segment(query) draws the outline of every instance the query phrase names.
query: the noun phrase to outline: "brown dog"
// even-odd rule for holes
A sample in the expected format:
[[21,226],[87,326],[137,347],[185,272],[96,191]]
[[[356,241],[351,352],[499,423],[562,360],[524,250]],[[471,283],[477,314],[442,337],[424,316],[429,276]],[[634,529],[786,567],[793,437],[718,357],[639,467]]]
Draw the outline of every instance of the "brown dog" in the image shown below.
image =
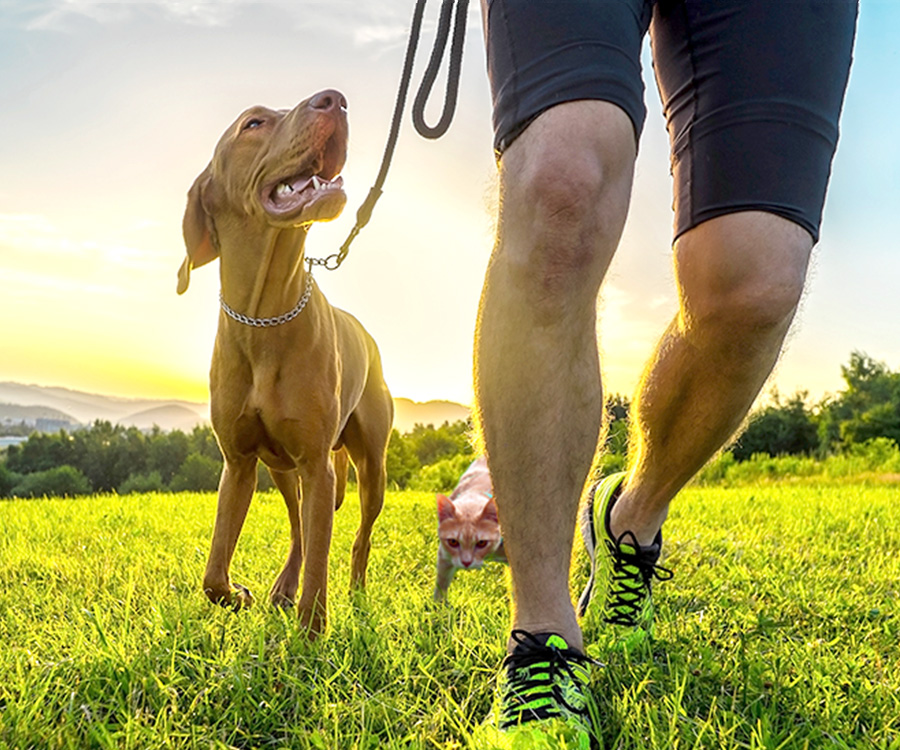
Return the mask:
[[212,423],[224,457],[214,532],[203,582],[205,593],[214,602],[243,607],[253,602],[249,590],[230,581],[229,566],[256,484],[258,459],[264,462],[286,502],[292,531],[288,559],[270,591],[272,603],[290,607],[295,599],[303,566],[303,586],[297,612],[313,638],[325,628],[328,560],[334,510],[343,502],[348,453],[357,469],[362,518],[352,550],[351,584],[364,587],[373,524],[382,508],[385,486],[385,457],[394,409],[375,343],[353,316],[330,306],[304,267],[304,241],[311,222],[332,220],[341,212],[346,200],[339,173],[345,161],[347,142],[346,100],[338,91],[322,91],[289,111],[254,107],[243,113],[219,140],[211,162],[190,188],[183,226],[187,256],[179,272],[178,293],[186,291],[191,270],[220,257],[221,309],[210,374]]

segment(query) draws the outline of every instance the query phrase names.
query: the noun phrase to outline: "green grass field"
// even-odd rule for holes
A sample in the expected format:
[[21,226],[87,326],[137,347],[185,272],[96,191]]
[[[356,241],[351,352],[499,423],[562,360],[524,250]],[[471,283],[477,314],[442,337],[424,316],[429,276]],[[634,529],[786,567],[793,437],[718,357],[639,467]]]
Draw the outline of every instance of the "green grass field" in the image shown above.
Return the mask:
[[[199,589],[216,501],[211,493],[0,502],[0,748],[465,748],[467,731],[486,715],[507,634],[508,604],[504,567],[496,566],[457,576],[446,608],[431,604],[436,536],[432,495],[391,492],[375,532],[367,593],[352,600],[347,593],[350,544],[357,519],[356,497],[351,494],[338,515],[331,557],[330,622],[327,636],[310,645],[299,631],[294,617],[269,608],[264,597],[287,552],[287,521],[281,500],[272,494],[255,498],[234,560],[233,577],[253,590],[260,605],[238,614],[209,604]],[[694,488],[679,496],[666,528],[666,560],[677,576],[657,589],[657,630],[652,654],[591,653],[606,664],[594,669],[594,686],[604,719],[600,732],[604,748],[900,748],[900,491],[893,485],[787,483],[728,489]],[[577,590],[585,578],[585,556],[577,550],[572,585]]]

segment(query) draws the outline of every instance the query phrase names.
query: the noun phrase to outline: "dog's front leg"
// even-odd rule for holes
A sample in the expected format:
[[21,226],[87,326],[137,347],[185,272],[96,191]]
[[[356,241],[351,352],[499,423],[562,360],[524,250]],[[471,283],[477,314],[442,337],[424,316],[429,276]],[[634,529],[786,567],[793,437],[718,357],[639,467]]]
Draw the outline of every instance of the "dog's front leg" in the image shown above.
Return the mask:
[[302,535],[300,513],[300,492],[299,479],[296,471],[279,471],[268,469],[273,481],[283,496],[286,505],[290,523],[291,535],[290,549],[284,567],[273,585],[270,594],[270,600],[273,605],[289,609],[294,606],[303,559]]
[[301,469],[302,483],[301,523],[304,552],[303,587],[298,607],[298,615],[311,640],[324,632],[326,624],[328,561],[333,526],[335,491],[335,476],[332,464],[327,455],[319,461],[310,461]]
[[248,589],[238,585],[232,586],[229,576],[230,563],[256,486],[257,476],[256,468],[257,462],[256,458],[243,459],[237,462],[226,459],[219,487],[217,512],[210,552],[203,580],[204,591],[209,599],[215,603],[237,607],[250,606],[254,600]]

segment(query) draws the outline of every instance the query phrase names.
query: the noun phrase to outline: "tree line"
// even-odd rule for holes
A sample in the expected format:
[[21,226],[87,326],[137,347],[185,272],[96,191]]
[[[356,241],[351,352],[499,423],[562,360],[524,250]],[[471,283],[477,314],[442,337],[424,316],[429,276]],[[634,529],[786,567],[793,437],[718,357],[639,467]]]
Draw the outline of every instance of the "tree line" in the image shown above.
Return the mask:
[[[733,461],[744,462],[759,456],[802,456],[820,459],[842,454],[876,440],[887,441],[900,446],[900,372],[893,372],[886,365],[860,352],[853,352],[847,364],[840,367],[845,387],[838,393],[813,403],[803,391],[786,398],[775,392],[770,395],[769,402],[753,411],[742,429],[725,450]],[[608,468],[615,468],[624,464],[628,435],[628,420],[631,404],[620,396],[610,399],[609,409],[610,427],[603,461]]]
[[[191,432],[153,430],[146,432],[100,420],[87,429],[46,434],[33,433],[22,444],[9,446],[0,461],[0,497],[67,496],[107,492],[213,491],[217,488],[223,460],[211,428],[198,426]],[[752,413],[742,431],[727,449],[728,461],[741,463],[760,456],[801,456],[818,459],[850,452],[870,443],[900,445],[900,374],[863,353],[854,352],[841,370],[845,386],[840,392],[813,404],[803,391],[785,399],[774,393],[769,402]],[[460,421],[439,426],[418,424],[405,435],[393,430],[387,452],[387,472],[389,487],[398,489],[451,490],[474,455],[470,421]],[[605,471],[623,468],[628,445],[630,402],[616,394],[608,400],[609,429],[600,465]],[[259,489],[271,489],[271,480],[261,466],[259,477]]]
[[[224,460],[212,430],[209,426],[197,426],[189,434],[178,430],[165,432],[156,427],[146,432],[100,420],[88,428],[47,434],[34,432],[23,443],[9,446],[0,462],[0,497],[72,496],[99,493],[216,491]],[[424,469],[438,465],[448,475],[472,457],[469,421],[459,421],[438,427],[419,425],[404,435],[393,429],[387,453],[388,482],[392,488],[417,488],[416,480]],[[268,474],[260,465],[258,487],[263,490],[274,487]]]

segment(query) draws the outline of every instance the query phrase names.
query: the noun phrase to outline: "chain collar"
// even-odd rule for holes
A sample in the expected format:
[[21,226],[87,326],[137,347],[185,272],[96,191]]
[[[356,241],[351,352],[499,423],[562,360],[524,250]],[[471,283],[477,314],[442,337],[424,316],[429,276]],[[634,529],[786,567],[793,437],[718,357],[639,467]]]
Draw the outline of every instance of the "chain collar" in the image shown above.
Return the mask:
[[219,296],[221,308],[229,317],[242,324],[254,327],[272,327],[284,324],[292,320],[300,314],[305,307],[311,295],[313,280],[311,272],[307,272],[305,289],[296,306],[291,310],[278,316],[265,318],[255,318],[234,311],[225,301],[221,291]]

